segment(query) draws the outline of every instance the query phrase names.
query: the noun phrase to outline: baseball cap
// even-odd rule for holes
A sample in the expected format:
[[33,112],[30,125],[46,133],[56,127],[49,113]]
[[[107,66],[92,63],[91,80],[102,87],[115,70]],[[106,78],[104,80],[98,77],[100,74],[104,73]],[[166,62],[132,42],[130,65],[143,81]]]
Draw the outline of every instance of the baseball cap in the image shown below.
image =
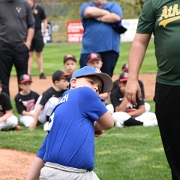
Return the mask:
[[129,80],[128,79],[128,73],[126,72],[124,72],[120,74],[119,81],[121,82]]
[[90,53],[88,56],[88,62],[91,62],[93,60],[102,60],[102,59],[99,53]]
[[125,63],[122,67],[122,72],[124,72],[128,71],[128,63]]
[[32,80],[31,76],[27,74],[24,74],[20,76],[19,80],[19,84],[21,84],[27,82],[32,82]]
[[111,91],[113,87],[113,83],[111,78],[108,74],[104,73],[103,73],[97,68],[92,67],[88,66],[83,66],[85,67],[78,69],[80,70],[75,71],[72,76],[71,79],[74,78],[85,77],[90,76],[94,76],[99,77],[102,81],[103,83],[102,92],[100,93],[109,92]]
[[75,56],[71,54],[68,54],[64,56],[64,60],[63,61],[64,63],[68,60],[70,59],[74,61],[74,62],[78,62],[77,61]]
[[65,73],[65,72],[61,70],[58,70],[54,72],[52,76],[52,80],[53,82],[58,81],[59,81],[61,77],[67,77],[72,73]]
[[2,87],[2,81],[0,79],[0,87]]

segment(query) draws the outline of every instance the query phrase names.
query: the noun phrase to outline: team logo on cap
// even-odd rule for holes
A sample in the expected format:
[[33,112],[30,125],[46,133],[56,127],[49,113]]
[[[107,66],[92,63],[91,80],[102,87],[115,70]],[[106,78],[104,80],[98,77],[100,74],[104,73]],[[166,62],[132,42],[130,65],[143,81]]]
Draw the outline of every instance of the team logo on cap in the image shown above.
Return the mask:
[[30,77],[28,75],[24,75],[23,78],[25,80],[30,80]]
[[69,54],[65,56],[67,57],[66,58],[74,57],[70,54]]
[[124,73],[124,78],[128,78],[128,73]]
[[91,59],[97,58],[97,54],[93,53],[91,53]]
[[101,72],[97,67],[95,72],[97,73],[101,73]]

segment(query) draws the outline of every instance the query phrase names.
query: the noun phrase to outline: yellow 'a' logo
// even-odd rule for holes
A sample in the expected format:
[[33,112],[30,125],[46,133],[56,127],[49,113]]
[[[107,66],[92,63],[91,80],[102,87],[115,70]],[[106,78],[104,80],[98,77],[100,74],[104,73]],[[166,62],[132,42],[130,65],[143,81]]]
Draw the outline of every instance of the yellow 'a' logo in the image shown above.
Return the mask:
[[178,4],[174,4],[174,6],[170,6],[169,8],[166,6],[164,6],[162,12],[161,16],[158,21],[160,21],[159,25],[163,25],[164,27],[169,23],[174,21],[180,19],[180,12],[178,6]]

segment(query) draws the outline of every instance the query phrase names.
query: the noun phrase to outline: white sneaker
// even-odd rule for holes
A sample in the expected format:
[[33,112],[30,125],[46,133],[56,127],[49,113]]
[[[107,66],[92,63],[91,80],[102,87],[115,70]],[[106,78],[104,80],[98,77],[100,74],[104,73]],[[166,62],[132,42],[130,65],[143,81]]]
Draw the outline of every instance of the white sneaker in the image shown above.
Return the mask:
[[43,127],[44,131],[48,131],[49,129],[49,122],[46,122]]
[[157,120],[157,119],[153,119],[155,120],[146,120],[143,122],[143,126],[147,127],[150,126],[157,126],[158,125]]

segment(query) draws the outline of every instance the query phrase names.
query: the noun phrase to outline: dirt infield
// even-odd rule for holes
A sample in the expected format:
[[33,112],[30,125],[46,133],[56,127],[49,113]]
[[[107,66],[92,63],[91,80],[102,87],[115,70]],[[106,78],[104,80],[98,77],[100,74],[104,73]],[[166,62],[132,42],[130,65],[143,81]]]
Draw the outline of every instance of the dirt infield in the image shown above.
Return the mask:
[[[146,98],[148,100],[149,100],[153,99],[154,93],[155,78],[155,74],[140,74],[139,77],[139,79],[143,81],[145,90]],[[47,79],[42,79],[40,80],[38,76],[33,76],[32,78],[33,82],[32,85],[32,89],[40,94],[44,91],[51,86],[52,86],[52,81],[50,76],[47,77]],[[17,94],[18,90],[17,80],[16,77],[11,77],[10,80],[10,94],[11,98],[15,98],[13,97]],[[114,80],[118,79],[119,75],[114,75],[112,79]]]
[[[0,179],[3,180],[24,180],[26,176],[34,158],[35,158],[35,154],[26,152],[6,149],[0,149],[1,158],[0,163]],[[139,79],[143,81],[145,90],[146,98],[148,100],[152,100],[154,95],[155,75],[156,74],[140,74]],[[51,77],[47,77],[47,79],[40,80],[39,77],[33,77],[32,89],[40,94],[52,85]],[[14,98],[18,91],[17,81],[16,77],[11,77],[10,82],[10,94],[11,98]],[[112,80],[116,80],[119,76],[120,75],[114,75]]]

